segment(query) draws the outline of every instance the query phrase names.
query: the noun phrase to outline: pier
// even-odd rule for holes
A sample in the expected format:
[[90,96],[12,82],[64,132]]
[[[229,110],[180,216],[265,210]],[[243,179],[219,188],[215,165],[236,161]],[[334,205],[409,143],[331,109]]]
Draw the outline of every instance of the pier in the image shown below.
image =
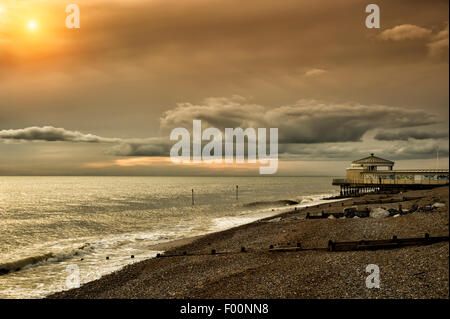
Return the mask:
[[355,197],[370,193],[391,192],[397,192],[410,189],[428,189],[440,186],[449,185],[449,169],[427,169],[405,170],[394,170],[393,167],[395,163],[391,161],[376,156],[372,153],[369,157],[363,158],[352,162],[350,167],[346,169],[346,179],[333,179],[332,185],[340,186],[340,195],[344,197]]

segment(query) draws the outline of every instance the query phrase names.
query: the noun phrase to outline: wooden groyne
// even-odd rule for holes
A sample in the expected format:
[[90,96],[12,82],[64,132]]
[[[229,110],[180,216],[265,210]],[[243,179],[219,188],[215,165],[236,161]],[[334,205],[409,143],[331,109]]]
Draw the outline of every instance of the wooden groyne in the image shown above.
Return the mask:
[[359,241],[337,242],[330,240],[328,244],[328,251],[344,251],[367,250],[388,249],[404,247],[408,246],[412,246],[427,245],[445,241],[449,241],[449,236],[430,237],[428,233],[424,237],[408,238],[399,239],[397,236],[393,236],[393,238],[388,240],[363,240]]
[[386,249],[392,249],[410,246],[417,246],[428,245],[442,242],[449,241],[449,236],[439,236],[431,237],[427,232],[424,237],[404,238],[400,239],[394,236],[390,239],[384,240],[369,240],[349,241],[341,242],[329,240],[328,247],[321,247],[303,248],[300,242],[297,242],[295,247],[288,245],[275,247],[274,245],[270,245],[269,249],[254,249],[241,247],[240,251],[224,251],[220,252],[213,249],[208,253],[188,253],[186,250],[181,253],[161,254],[157,254],[156,258],[179,257],[195,256],[218,255],[226,255],[244,253],[260,253],[271,252],[275,253],[292,252],[309,251],[313,250],[320,251],[338,252],[349,251],[371,250]]

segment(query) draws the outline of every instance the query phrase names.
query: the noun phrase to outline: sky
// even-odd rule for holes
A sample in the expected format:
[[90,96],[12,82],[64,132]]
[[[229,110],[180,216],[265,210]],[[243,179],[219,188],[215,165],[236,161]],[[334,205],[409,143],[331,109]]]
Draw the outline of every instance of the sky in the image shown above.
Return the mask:
[[[258,164],[240,164],[172,163],[168,155],[174,142],[169,139],[171,129],[181,127],[192,130],[192,120],[202,120],[202,128],[279,128],[279,167],[277,176],[342,176],[350,161],[373,154],[396,162],[396,168],[448,168],[449,104],[449,32],[448,1],[432,0],[363,1],[307,0],[71,0],[0,0],[0,175],[259,175]],[[80,29],[66,29],[66,6],[72,2],[80,6]],[[367,29],[365,8],[370,2],[380,6],[380,28]]]

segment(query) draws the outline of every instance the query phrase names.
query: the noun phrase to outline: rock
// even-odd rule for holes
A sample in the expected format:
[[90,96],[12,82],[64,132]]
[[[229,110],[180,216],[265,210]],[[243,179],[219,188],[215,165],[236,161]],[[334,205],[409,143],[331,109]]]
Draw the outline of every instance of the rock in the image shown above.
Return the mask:
[[343,209],[344,216],[347,217],[351,218],[355,216],[357,212],[357,206],[350,206],[352,207],[347,207]]
[[422,207],[421,206],[419,210],[424,212],[428,212],[433,210],[434,208],[434,207],[430,205],[425,205],[427,206]]
[[328,219],[334,219],[336,218],[332,215],[328,216]]
[[370,217],[375,218],[382,218],[389,217],[390,215],[389,211],[386,210],[382,208],[373,208],[370,213]]
[[360,211],[359,210],[356,214],[357,217],[362,218],[366,218],[370,216],[370,210],[366,209],[368,210]]
[[391,209],[388,209],[388,211],[391,217],[392,216],[393,216],[401,213],[402,212],[393,208],[389,208]]
[[435,208],[441,208],[447,206],[443,203],[441,203],[437,202],[433,204],[432,207]]
[[399,214],[397,214],[393,216],[394,218],[402,216]]

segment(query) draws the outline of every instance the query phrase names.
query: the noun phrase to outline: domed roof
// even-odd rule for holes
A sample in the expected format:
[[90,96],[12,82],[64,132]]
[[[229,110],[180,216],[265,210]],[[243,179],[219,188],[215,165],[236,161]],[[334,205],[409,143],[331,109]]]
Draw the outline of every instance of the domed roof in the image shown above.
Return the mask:
[[380,165],[394,165],[394,162],[374,156],[373,152],[369,157],[368,157],[353,161],[352,164],[361,164]]

